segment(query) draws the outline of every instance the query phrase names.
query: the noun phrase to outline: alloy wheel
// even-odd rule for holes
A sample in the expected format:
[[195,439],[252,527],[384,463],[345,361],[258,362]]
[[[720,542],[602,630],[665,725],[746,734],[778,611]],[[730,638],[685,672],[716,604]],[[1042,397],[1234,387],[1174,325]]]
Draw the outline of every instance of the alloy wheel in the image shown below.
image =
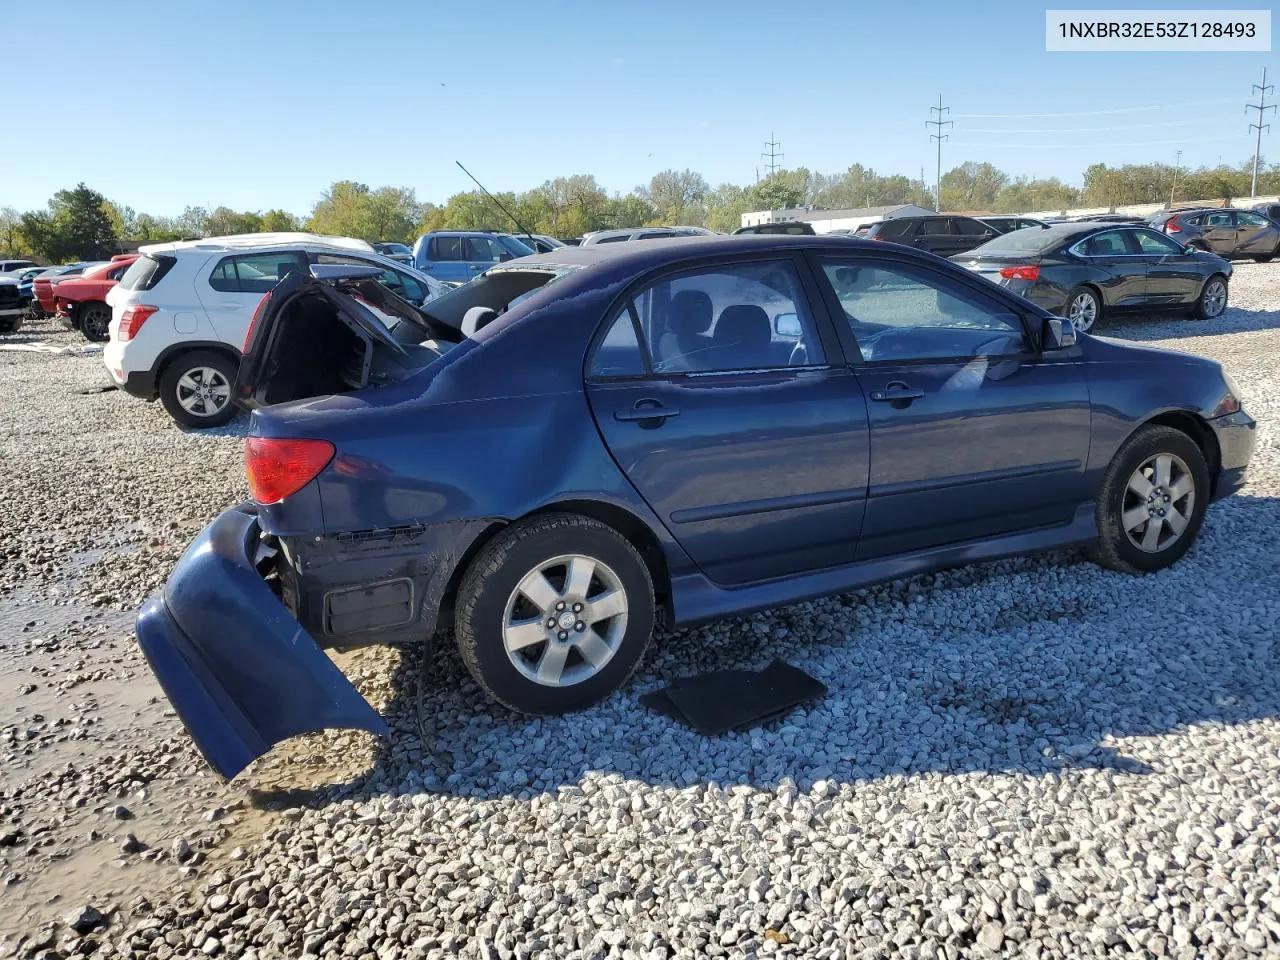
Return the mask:
[[87,339],[96,342],[106,341],[109,335],[109,325],[111,318],[110,310],[102,306],[95,305],[84,309],[79,317],[80,329]]
[[1098,305],[1096,298],[1090,293],[1081,293],[1074,298],[1069,306],[1067,315],[1077,331],[1086,332],[1090,330],[1097,319]]
[[545,686],[562,687],[580,683],[597,674],[613,657],[625,636],[628,612],[627,594],[617,574],[604,562],[579,554],[557,556],[540,564],[523,577],[512,592],[506,604],[502,630],[504,647],[512,664],[527,679]]
[[1204,314],[1206,318],[1214,318],[1220,315],[1225,308],[1227,300],[1227,291],[1225,283],[1220,280],[1213,280],[1204,291]]
[[1158,553],[1172,546],[1187,528],[1194,511],[1196,494],[1193,474],[1182,459],[1170,453],[1160,453],[1146,459],[1132,474],[1125,489],[1121,523],[1127,537],[1134,546],[1146,553]]
[[230,385],[226,377],[219,371],[211,367],[201,366],[190,369],[178,379],[176,387],[177,400],[181,407],[193,416],[202,417],[214,416],[225,408],[230,398]]

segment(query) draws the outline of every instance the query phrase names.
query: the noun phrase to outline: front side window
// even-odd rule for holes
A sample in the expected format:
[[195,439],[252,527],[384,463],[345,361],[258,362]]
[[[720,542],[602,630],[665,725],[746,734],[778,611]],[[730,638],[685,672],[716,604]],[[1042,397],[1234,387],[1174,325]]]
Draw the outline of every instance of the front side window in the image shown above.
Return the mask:
[[956,218],[951,221],[954,231],[960,235],[967,236],[980,236],[986,234],[991,228],[975,220]]
[[662,278],[642,289],[626,303],[651,359],[652,371],[655,375],[763,370],[822,365],[825,361],[814,321],[795,269],[788,260],[715,265]]
[[1157,233],[1151,230],[1140,230],[1131,232],[1143,254],[1161,256],[1178,255],[1183,253],[1182,247],[1162,234]]
[[464,259],[473,262],[498,262],[509,257],[499,243],[490,238],[483,237],[464,237],[465,251]]
[[986,298],[930,271],[904,265],[823,259],[823,271],[831,285],[863,357],[867,362],[896,362],[1009,355],[1021,353],[1026,346],[1022,321],[1013,311],[997,301]]
[[949,218],[930,218],[923,221],[920,230],[920,235],[950,235],[951,231]]
[[1266,226],[1269,222],[1258,214],[1246,212],[1240,212],[1236,214],[1237,222],[1239,226],[1255,227]]

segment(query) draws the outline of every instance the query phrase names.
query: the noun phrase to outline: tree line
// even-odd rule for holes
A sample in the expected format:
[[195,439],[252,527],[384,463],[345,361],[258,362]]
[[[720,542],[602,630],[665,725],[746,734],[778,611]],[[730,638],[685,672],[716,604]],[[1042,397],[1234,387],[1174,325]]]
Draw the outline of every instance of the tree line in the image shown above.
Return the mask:
[[[808,207],[833,210],[910,203],[932,208],[935,191],[923,181],[854,164],[841,173],[823,174],[803,168],[780,170],[748,187],[725,182],[713,188],[701,174],[691,170],[664,170],[627,194],[609,193],[589,173],[556,178],[526,191],[497,193],[495,202],[480,191],[460,192],[441,205],[419,202],[411,187],[376,187],[348,180],[332,183],[305,218],[277,208],[263,212],[187,206],[179,216],[152,216],[111,200],[83,184],[55,193],[45,209],[21,212],[11,207],[0,208],[0,255],[33,257],[51,263],[102,257],[116,250],[119,241],[161,241],[242,233],[301,230],[379,241],[411,242],[419,234],[441,229],[524,231],[568,238],[596,229],[662,224],[704,226],[727,233],[738,227],[744,211]],[[1166,164],[1090,165],[1078,187],[1054,178],[1015,177],[986,162],[965,161],[941,177],[941,206],[943,210],[1012,213],[1188,200],[1230,200],[1249,195],[1252,158],[1241,164],[1180,170]],[[1261,195],[1280,193],[1280,164],[1260,165],[1258,189]]]

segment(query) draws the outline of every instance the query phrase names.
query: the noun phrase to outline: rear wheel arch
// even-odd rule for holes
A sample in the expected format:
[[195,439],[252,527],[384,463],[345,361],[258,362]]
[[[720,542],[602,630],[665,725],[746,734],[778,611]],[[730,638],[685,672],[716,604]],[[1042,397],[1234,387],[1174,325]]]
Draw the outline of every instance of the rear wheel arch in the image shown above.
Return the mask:
[[168,367],[186,355],[193,352],[210,352],[222,354],[233,364],[238,365],[242,355],[233,347],[225,343],[214,341],[193,341],[179,344],[167,348],[160,354],[153,371],[156,383],[159,383]]
[[[572,514],[593,519],[609,527],[630,541],[644,560],[652,581],[656,608],[664,613],[669,624],[671,616],[671,592],[669,568],[659,538],[644,520],[627,509],[602,500],[561,500],[546,505],[511,521],[524,520],[548,514]],[[490,541],[511,524],[497,521],[474,540],[462,555],[450,576],[447,586],[441,597],[436,623],[442,626],[451,623],[459,586],[475,559]]]

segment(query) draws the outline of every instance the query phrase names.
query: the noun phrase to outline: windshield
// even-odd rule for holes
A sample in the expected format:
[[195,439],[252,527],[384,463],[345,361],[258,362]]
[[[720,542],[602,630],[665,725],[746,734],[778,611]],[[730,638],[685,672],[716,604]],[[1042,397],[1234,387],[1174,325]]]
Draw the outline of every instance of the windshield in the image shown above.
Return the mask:
[[503,245],[512,253],[517,257],[531,255],[536,253],[527,243],[510,234],[500,234],[499,238]]

